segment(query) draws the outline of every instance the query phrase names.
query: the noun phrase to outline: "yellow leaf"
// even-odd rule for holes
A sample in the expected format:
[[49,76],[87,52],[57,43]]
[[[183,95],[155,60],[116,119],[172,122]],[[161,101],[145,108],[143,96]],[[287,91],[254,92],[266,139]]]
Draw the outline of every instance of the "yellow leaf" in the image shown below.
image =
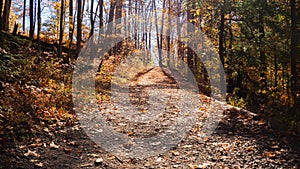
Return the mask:
[[131,136],[135,133],[132,131],[130,131],[127,133],[129,137],[130,136]]

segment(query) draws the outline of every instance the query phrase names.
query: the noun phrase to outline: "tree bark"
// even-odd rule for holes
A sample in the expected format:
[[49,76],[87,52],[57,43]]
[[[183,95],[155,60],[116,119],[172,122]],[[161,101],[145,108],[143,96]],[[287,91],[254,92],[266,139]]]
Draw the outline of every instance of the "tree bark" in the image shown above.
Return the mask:
[[63,26],[64,22],[63,24],[64,18],[64,0],[61,0],[61,4],[60,19],[60,27],[59,42],[59,57],[62,57],[62,44],[64,31]]
[[74,26],[73,23],[73,0],[69,0],[69,39],[70,43],[69,44],[69,48],[71,48],[73,39]]
[[81,18],[82,12],[82,0],[77,0],[77,13],[78,11],[77,18],[77,54],[81,53],[80,52],[81,46],[82,27],[81,29],[82,23],[82,16]]
[[41,25],[41,0],[38,0],[38,9],[37,13],[38,17],[37,15],[38,23],[37,37],[38,43],[40,41],[40,37]]
[[225,15],[225,10],[226,0],[224,0],[222,5],[221,8],[221,17],[219,29],[219,54],[220,60],[222,64],[223,68],[224,66],[224,57],[225,51],[224,44],[225,38],[224,31],[225,33],[224,29]]
[[[26,28],[25,24],[26,26],[26,0],[24,0],[23,5],[23,26],[22,24],[23,28],[22,26],[23,30],[24,33],[27,31],[25,30]],[[1,1],[2,1],[3,0],[1,0]],[[0,3],[0,5],[1,5],[1,4]]]
[[9,19],[11,4],[11,0],[5,0],[4,8],[2,18],[2,28],[4,31],[8,31],[9,29]]
[[89,36],[90,38],[94,33],[94,21],[93,12],[94,8],[93,10],[94,6],[94,0],[91,0],[91,3],[90,16],[91,30]]
[[33,39],[34,33],[34,0],[30,0],[29,12],[30,18],[30,24],[29,37]]

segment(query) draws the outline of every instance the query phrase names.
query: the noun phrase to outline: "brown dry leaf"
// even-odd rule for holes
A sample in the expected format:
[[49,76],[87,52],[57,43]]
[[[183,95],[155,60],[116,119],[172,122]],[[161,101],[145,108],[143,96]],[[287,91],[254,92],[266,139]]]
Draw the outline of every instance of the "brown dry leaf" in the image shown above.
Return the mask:
[[28,146],[24,145],[19,146],[20,149],[24,149]]
[[270,147],[273,149],[279,149],[279,146],[278,145],[274,145]]
[[254,151],[255,149],[255,148],[251,146],[252,147],[248,147],[247,150],[248,151]]
[[66,144],[70,146],[74,146],[78,145],[76,141],[71,141]]
[[265,155],[269,158],[274,158],[276,155],[276,153],[272,152],[266,152]]
[[181,155],[178,153],[180,152],[175,151],[171,151],[172,155],[177,156]]
[[149,111],[146,109],[142,109],[141,112],[143,113],[147,113]]
[[34,165],[37,167],[43,167],[45,165],[41,162],[37,163]]
[[60,146],[55,144],[53,141],[50,143],[50,148],[58,149]]
[[135,133],[132,131],[130,131],[127,133],[129,137],[130,136],[131,136]]
[[208,142],[209,140],[209,138],[208,137],[204,137],[203,140],[204,142]]
[[31,144],[27,147],[39,147],[43,145],[42,143],[34,143],[32,144]]
[[71,148],[67,148],[65,147],[63,148],[66,153],[68,153],[72,152],[72,149]]
[[36,154],[36,151],[34,151],[28,150],[27,153],[24,154],[26,157],[29,156],[39,157],[40,156],[37,152]]

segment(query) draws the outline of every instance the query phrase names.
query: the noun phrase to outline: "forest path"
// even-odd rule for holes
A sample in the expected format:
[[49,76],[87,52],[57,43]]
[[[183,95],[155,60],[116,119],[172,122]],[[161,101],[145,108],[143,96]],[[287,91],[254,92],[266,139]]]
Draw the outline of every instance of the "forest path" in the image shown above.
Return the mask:
[[[58,124],[54,124],[41,130],[29,143],[18,145],[11,151],[11,158],[7,165],[3,164],[5,168],[299,168],[299,152],[291,146],[297,138],[289,137],[277,133],[269,129],[266,123],[262,120],[255,119],[246,111],[233,108],[227,108],[223,113],[224,117],[212,135],[204,138],[200,137],[202,130],[203,121],[209,112],[209,105],[214,104],[214,100],[199,93],[198,97],[202,104],[199,110],[196,122],[181,141],[170,149],[157,155],[142,159],[120,157],[106,151],[99,145],[95,144],[91,139],[83,130],[79,122],[76,122],[70,126],[60,128]],[[129,93],[132,104],[140,111],[140,115],[149,113],[149,109],[155,107],[159,107],[160,102],[154,98],[154,105],[150,106],[151,97],[148,95],[159,89],[160,93],[167,102],[165,106],[164,112],[159,112],[144,122],[140,122],[141,119],[132,120],[125,115],[118,112],[118,109],[109,101],[101,102],[99,106],[102,114],[113,128],[116,131],[132,138],[148,137],[152,137],[159,133],[166,132],[165,127],[170,126],[179,113],[178,102],[178,85],[170,75],[157,66],[138,75],[131,83]],[[214,109],[219,109],[220,107],[214,105]]]

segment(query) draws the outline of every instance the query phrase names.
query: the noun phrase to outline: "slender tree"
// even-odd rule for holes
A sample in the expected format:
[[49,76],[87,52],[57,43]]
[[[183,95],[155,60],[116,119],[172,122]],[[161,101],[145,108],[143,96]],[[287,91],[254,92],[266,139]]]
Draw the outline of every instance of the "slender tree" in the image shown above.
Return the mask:
[[38,25],[37,33],[37,37],[38,43],[40,41],[40,37],[41,27],[41,0],[37,0],[38,1],[38,5],[37,16],[38,22],[37,26]]
[[62,44],[64,32],[63,25],[64,25],[63,21],[64,23],[64,0],[61,0],[61,4],[60,17],[60,26],[59,41],[59,56],[62,57]]
[[0,0],[0,30],[2,30],[2,21],[1,23],[2,19],[2,15],[3,5],[3,1],[5,0]]
[[111,35],[113,31],[113,26],[112,22],[114,17],[114,13],[116,5],[116,0],[111,0],[110,2],[110,6],[108,22],[108,27],[106,33],[107,35]]
[[69,0],[69,56],[71,51],[72,50],[70,50],[72,46],[73,41],[74,25],[73,18],[74,20],[73,15],[73,1],[71,0]]
[[94,8],[93,10],[94,6],[94,0],[91,0],[91,5],[90,14],[90,18],[91,30],[89,36],[90,38],[94,33],[94,29],[95,23],[94,25],[95,21],[93,15]]
[[224,0],[221,6],[221,17],[219,29],[219,56],[223,67],[224,65],[224,60],[225,50],[224,46],[225,36],[224,32],[225,33],[224,27],[225,19],[225,10],[226,0]]
[[81,44],[82,32],[81,33],[82,29],[81,27],[82,25],[82,16],[81,18],[82,12],[82,0],[77,0],[77,53],[79,54],[81,48]]
[[[23,26],[22,24],[23,28],[23,32],[25,33],[26,29],[25,31],[26,27],[25,24],[26,26],[26,4],[27,0],[24,0],[23,5]],[[0,5],[1,5],[1,4],[0,3]]]
[[30,18],[30,24],[29,37],[33,39],[34,33],[34,0],[30,0],[29,12]]

